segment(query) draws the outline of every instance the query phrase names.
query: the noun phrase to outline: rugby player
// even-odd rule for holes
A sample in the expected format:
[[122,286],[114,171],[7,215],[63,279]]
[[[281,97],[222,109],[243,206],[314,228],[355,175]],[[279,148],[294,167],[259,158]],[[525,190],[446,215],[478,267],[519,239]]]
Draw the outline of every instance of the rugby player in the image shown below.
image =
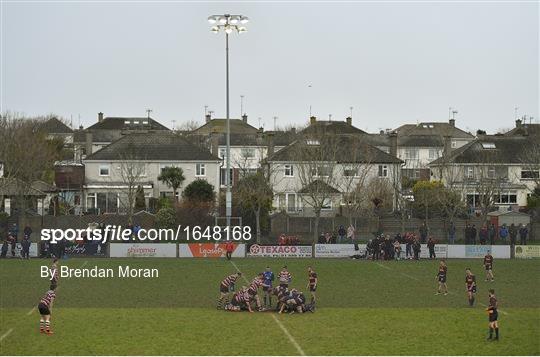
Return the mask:
[[447,280],[447,268],[446,264],[444,260],[441,260],[439,265],[437,277],[438,279],[438,290],[436,294],[436,295],[440,295],[443,291],[444,289],[444,295],[448,295],[448,290],[446,282]]
[[282,270],[281,271],[278,276],[279,284],[281,287],[288,288],[288,286],[292,280],[292,277],[290,273],[287,268],[287,266],[283,266]]
[[56,290],[56,289],[58,285],[59,274],[58,269],[58,259],[56,258],[54,258],[50,269],[51,273],[50,284],[50,290]]
[[45,295],[42,297],[38,305],[38,309],[40,314],[40,333],[44,333],[48,335],[52,335],[53,333],[50,327],[51,312],[54,300],[56,296],[55,291],[52,289],[47,291]]
[[288,289],[280,286],[278,286],[272,290],[272,292],[277,298],[277,302],[276,311],[280,311],[283,305],[284,306],[285,305],[287,300],[288,300],[289,294],[289,293]]
[[318,282],[318,277],[316,273],[312,268],[310,265],[308,268],[308,282],[307,287],[310,292],[311,296],[311,301],[309,303],[314,304],[316,300],[316,295],[315,293],[317,288]]
[[466,282],[466,289],[470,308],[471,307],[473,307],[475,299],[475,295],[477,291],[476,280],[475,275],[471,272],[470,268],[467,268],[466,271],[465,284]]
[[258,310],[261,311],[263,310],[261,304],[260,299],[258,295],[258,291],[259,287],[267,288],[270,286],[264,283],[264,273],[260,273],[259,275],[255,277],[249,286],[247,290],[252,300],[254,300],[256,303]]
[[485,268],[486,273],[486,277],[485,281],[491,280],[489,281],[493,282],[494,281],[494,277],[492,269],[494,257],[490,254],[490,251],[488,251],[484,258],[483,264]]
[[488,311],[489,319],[489,335],[488,340],[493,340],[493,331],[495,331],[495,340],[499,340],[498,314],[497,309],[498,305],[494,289],[489,289],[489,305],[486,310]]
[[249,312],[253,312],[250,303],[251,296],[249,294],[246,287],[243,285],[242,289],[234,294],[232,300],[231,298],[231,303],[226,304],[224,309],[228,311],[240,311],[243,309],[247,309]]
[[241,276],[241,272],[238,272],[230,275],[221,281],[219,291],[220,289],[220,296],[218,299],[217,305],[217,309],[222,309],[223,307],[223,301],[225,298],[225,305],[229,304],[228,303],[228,297],[230,293],[234,291],[234,285],[237,279]]
[[265,272],[263,272],[263,281],[265,285],[263,288],[264,294],[264,305],[268,307],[272,307],[272,286],[274,279],[274,274],[271,270],[269,266],[267,266]]
[[281,307],[279,312],[280,314],[287,308],[290,314],[292,314],[295,312],[302,313],[306,311],[305,306],[306,299],[304,293],[300,292],[295,289],[292,289],[285,302]]

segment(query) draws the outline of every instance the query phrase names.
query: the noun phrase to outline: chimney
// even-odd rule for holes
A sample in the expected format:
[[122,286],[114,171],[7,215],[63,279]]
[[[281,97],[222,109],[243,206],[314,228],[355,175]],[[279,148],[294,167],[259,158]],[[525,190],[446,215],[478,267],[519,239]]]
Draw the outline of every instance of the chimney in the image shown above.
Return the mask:
[[296,134],[296,127],[291,127],[290,130],[292,134]]
[[397,134],[394,130],[393,132],[389,133],[390,143],[390,154],[393,156],[397,157]]
[[206,114],[205,117],[205,122],[208,123],[211,121],[211,114]]
[[522,126],[522,121],[521,119],[517,119],[516,121],[515,119],[515,124],[516,128],[521,128]]
[[350,116],[346,118],[346,123],[351,126],[352,126],[352,116],[351,118]]
[[248,114],[243,114],[242,117],[243,122],[246,123],[247,123],[248,116],[246,115]]
[[449,119],[449,124],[453,127],[455,127],[455,119]]
[[316,118],[315,116],[311,116],[310,119],[310,124],[315,124],[316,122]]
[[92,150],[93,136],[92,132],[88,132],[86,133],[85,134],[85,148],[86,156],[88,156],[92,154]]
[[267,157],[273,155],[274,151],[274,139],[273,137],[274,133],[270,132],[269,131],[266,135],[267,147]]
[[99,112],[98,115],[98,122],[102,122],[104,118],[103,116],[105,115],[101,112]]

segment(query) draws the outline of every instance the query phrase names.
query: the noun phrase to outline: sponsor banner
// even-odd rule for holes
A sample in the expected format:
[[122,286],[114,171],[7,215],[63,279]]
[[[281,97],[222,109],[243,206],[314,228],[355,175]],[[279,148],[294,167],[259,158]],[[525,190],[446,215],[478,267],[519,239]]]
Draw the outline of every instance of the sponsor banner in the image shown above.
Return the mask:
[[110,247],[110,257],[176,257],[176,244],[158,243],[111,243],[109,247]]
[[540,245],[516,245],[515,248],[515,258],[539,258],[540,256]]
[[96,243],[92,242],[88,242],[83,244],[76,244],[70,245],[65,249],[65,253],[69,256],[100,256],[102,257],[106,255],[106,246]]
[[248,255],[250,257],[268,257],[291,258],[308,258],[312,257],[312,246],[266,246],[254,244],[250,248]]
[[[436,244],[434,248],[436,258],[447,258],[448,256],[448,246],[446,245],[440,244]],[[419,257],[422,259],[423,258],[429,258],[429,250],[427,244],[421,244],[421,249]],[[405,245],[403,244],[401,245],[402,251],[402,255],[405,254]]]
[[[178,256],[181,258],[218,258],[225,257],[226,251],[226,243],[191,243],[189,244],[179,244],[178,247],[179,252]],[[245,258],[245,244],[234,244],[234,249],[231,257],[241,258]]]
[[366,250],[366,244],[358,244],[358,249],[360,250],[355,250],[354,244],[315,244],[315,258],[336,258],[345,257],[349,258],[355,255],[364,255]]
[[506,259],[510,258],[510,246],[504,245],[448,245],[448,258],[483,258],[489,250],[494,258],[499,258]]

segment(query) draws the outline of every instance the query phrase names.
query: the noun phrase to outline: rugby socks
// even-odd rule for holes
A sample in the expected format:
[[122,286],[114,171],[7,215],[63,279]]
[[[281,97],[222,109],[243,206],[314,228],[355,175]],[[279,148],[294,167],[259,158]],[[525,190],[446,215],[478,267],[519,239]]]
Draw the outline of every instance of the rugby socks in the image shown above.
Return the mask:
[[493,328],[490,327],[489,330],[489,339],[492,339],[493,337]]
[[495,339],[498,340],[499,338],[499,329],[497,326],[495,329],[495,337],[496,335]]
[[223,299],[221,298],[220,297],[217,301],[217,309],[222,309],[223,307]]
[[44,328],[45,324],[45,321],[42,319],[40,319],[40,331],[42,334],[45,330]]
[[50,321],[45,321],[45,330],[48,334],[50,331]]

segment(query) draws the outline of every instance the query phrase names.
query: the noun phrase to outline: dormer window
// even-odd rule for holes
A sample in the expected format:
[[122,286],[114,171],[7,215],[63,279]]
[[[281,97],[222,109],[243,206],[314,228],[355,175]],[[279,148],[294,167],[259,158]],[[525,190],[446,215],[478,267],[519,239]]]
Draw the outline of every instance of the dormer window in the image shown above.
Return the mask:
[[320,145],[320,144],[319,140],[309,139],[306,141],[307,145],[314,146]]
[[489,142],[484,142],[482,143],[481,144],[483,149],[495,149],[496,147],[495,143]]

